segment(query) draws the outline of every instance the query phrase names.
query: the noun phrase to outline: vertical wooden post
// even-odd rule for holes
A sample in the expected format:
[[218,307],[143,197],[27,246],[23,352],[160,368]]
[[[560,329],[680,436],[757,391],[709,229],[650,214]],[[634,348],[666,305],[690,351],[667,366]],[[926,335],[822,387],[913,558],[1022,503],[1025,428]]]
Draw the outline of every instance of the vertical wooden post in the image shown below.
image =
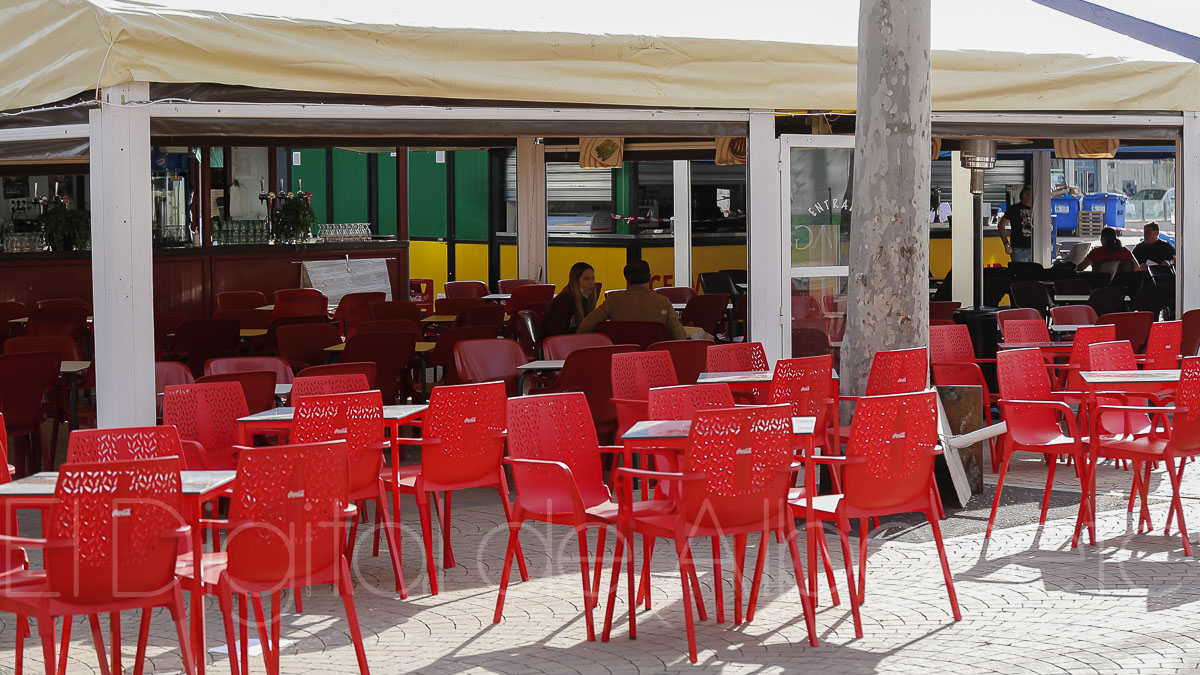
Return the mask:
[[854,172],[854,222],[850,249],[849,316],[841,363],[843,392],[863,394],[874,352],[928,344],[928,284],[929,256],[928,211],[930,172],[930,0],[861,0],[858,39],[858,77]]
[[393,296],[407,300],[409,296],[409,280],[411,276],[411,251],[409,247],[409,216],[408,209],[409,205],[408,186],[408,147],[396,147],[396,216],[397,220],[396,231],[397,240],[403,248],[405,257],[403,264],[398,266],[403,270],[397,282],[399,286],[398,292]]
[[548,280],[547,263],[546,180],[545,146],[535,137],[519,137],[517,141],[517,217],[518,221],[517,248],[518,277],[531,279],[544,283]]

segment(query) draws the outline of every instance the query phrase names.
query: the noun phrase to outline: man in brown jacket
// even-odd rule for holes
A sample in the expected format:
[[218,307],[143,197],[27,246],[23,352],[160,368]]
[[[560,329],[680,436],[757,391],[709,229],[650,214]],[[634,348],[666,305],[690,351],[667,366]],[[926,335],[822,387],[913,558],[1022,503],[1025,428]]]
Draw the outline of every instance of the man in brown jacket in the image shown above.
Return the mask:
[[650,290],[651,273],[649,266],[644,260],[637,260],[626,265],[623,270],[628,289],[609,294],[603,304],[586,316],[578,328],[579,333],[595,332],[599,324],[605,321],[640,321],[664,323],[672,339],[686,339],[687,335],[669,299]]

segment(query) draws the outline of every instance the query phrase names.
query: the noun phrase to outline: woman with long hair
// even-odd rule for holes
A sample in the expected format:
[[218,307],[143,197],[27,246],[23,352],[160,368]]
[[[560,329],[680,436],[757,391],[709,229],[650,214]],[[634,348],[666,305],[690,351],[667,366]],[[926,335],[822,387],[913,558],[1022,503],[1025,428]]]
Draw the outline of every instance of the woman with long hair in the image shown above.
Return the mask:
[[568,282],[564,288],[551,302],[544,315],[542,325],[542,339],[550,336],[576,332],[577,328],[586,316],[597,307],[597,288],[593,266],[583,262],[577,262],[570,269]]
[[1077,269],[1082,271],[1090,266],[1108,262],[1130,261],[1135,268],[1137,264],[1132,253],[1124,247],[1115,229],[1106,226],[1101,232],[1100,236],[1101,246],[1093,248],[1081,263]]

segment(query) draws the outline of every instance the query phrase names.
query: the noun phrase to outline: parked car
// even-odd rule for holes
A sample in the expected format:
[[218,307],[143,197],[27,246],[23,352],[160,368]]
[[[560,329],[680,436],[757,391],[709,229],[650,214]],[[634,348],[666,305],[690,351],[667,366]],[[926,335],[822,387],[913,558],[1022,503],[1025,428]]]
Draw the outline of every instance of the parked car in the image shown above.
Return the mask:
[[1141,222],[1152,221],[1171,223],[1175,223],[1175,188],[1148,188],[1137,191],[1126,203],[1126,219]]

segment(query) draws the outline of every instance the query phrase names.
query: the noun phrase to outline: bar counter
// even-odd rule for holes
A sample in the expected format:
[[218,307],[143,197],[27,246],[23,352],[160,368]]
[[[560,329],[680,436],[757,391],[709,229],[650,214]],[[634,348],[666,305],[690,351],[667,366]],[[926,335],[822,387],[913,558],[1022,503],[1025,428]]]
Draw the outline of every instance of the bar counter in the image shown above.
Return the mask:
[[[352,259],[383,258],[387,260],[394,296],[398,296],[408,276],[407,242],[393,239],[366,241],[270,245],[264,244],[227,245],[154,249],[154,303],[156,311],[178,311],[190,318],[208,318],[213,308],[213,298],[216,293],[237,290],[259,290],[270,296],[275,290],[300,286],[301,261],[343,259],[348,256]],[[18,300],[31,308],[41,299],[75,297],[91,299],[91,251],[0,253],[0,301]]]

